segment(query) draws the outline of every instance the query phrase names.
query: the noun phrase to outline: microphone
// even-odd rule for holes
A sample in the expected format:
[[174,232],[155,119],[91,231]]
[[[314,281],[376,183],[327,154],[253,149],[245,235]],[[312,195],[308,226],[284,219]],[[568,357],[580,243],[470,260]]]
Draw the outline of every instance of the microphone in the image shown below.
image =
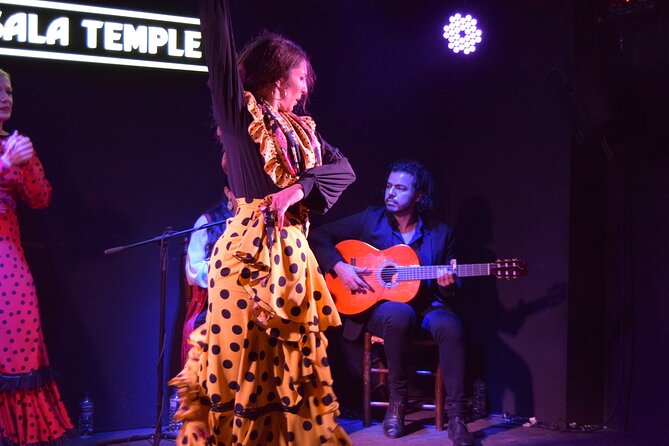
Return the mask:
[[117,253],[125,249],[125,247],[115,247],[107,249],[104,252],[105,255],[108,255]]

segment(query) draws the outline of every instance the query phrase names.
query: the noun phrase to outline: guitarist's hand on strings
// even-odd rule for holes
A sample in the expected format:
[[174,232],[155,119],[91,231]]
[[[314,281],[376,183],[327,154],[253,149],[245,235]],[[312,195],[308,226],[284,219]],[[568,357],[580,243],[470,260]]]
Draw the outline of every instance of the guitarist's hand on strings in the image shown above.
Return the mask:
[[367,272],[367,268],[362,268],[353,266],[342,261],[339,261],[333,268],[334,271],[339,279],[346,287],[348,289],[353,292],[360,292],[364,294],[368,290],[373,291],[372,287],[359,276]]

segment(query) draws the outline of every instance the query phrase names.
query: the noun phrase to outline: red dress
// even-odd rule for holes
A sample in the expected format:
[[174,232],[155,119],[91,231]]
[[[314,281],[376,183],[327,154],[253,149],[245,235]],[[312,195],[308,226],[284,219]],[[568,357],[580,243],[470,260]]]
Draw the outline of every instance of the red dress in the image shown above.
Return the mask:
[[37,156],[33,156],[25,165],[8,167],[0,160],[0,445],[5,446],[47,445],[54,446],[66,441],[73,428],[59,394],[49,362],[42,332],[35,286],[21,246],[19,227],[16,214],[16,202],[20,199],[33,209],[49,206],[52,188],[45,176],[43,168]]

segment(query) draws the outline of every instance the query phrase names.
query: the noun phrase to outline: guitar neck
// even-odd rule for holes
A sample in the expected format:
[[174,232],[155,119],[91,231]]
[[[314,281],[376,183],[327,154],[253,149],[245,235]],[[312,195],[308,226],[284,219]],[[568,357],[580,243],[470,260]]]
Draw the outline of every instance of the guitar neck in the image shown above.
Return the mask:
[[[433,279],[438,277],[438,270],[445,268],[452,273],[452,267],[449,265],[433,265],[431,266],[407,266],[398,268],[398,281],[413,280],[420,280]],[[493,274],[494,263],[483,263],[479,264],[459,264],[456,268],[456,274],[461,277],[488,276]]]

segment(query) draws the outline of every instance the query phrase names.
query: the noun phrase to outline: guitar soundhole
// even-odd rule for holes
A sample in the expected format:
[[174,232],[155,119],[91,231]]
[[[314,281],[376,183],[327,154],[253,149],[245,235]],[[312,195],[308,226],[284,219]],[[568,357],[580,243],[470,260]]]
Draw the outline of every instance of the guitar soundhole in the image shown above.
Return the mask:
[[387,288],[391,288],[397,285],[397,277],[398,271],[395,265],[386,265],[381,269],[380,274],[380,278],[383,286]]

